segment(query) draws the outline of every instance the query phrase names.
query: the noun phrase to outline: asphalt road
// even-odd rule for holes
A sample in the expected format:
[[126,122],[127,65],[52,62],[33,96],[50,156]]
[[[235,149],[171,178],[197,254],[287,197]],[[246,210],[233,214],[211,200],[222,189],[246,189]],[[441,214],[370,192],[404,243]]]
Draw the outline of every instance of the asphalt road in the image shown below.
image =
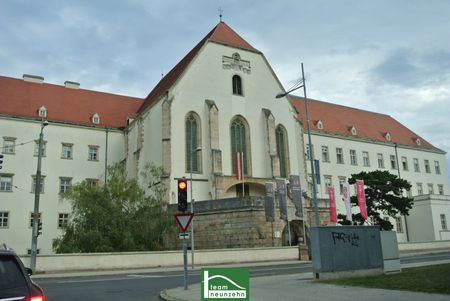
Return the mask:
[[[99,276],[72,277],[62,278],[52,278],[34,280],[44,289],[48,301],[63,301],[70,300],[97,301],[106,300],[110,301],[121,300],[159,300],[159,292],[165,288],[171,288],[183,286],[183,271],[175,271],[173,272],[160,272],[140,274],[130,274]],[[311,271],[311,263],[300,263],[293,264],[284,264],[264,266],[249,266],[251,277],[256,277],[280,274],[291,274]],[[409,263],[450,259],[450,252],[444,252],[436,254],[430,254],[402,257],[401,263]],[[188,284],[196,283],[200,282],[200,270],[189,271]]]

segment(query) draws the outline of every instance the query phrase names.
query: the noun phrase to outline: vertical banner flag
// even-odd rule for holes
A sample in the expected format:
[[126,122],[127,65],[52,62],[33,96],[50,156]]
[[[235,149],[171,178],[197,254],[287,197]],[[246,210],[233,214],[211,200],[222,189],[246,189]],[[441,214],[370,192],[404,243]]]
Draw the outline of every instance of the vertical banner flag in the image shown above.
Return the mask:
[[291,189],[292,200],[296,209],[295,215],[300,218],[304,217],[303,216],[302,198],[301,191],[300,180],[300,176],[298,175],[290,175],[290,179],[289,177]]
[[314,169],[316,177],[316,184],[319,185],[321,184],[320,169],[319,160],[315,159],[314,162]]
[[328,185],[327,190],[329,197],[330,204],[329,206],[330,222],[335,223],[337,222],[336,203],[335,198],[334,187]]
[[364,185],[364,181],[362,180],[356,180],[355,186],[356,184],[356,189],[358,204],[360,209],[360,213],[362,217],[364,220],[368,218],[367,213],[365,197]]
[[239,180],[243,180],[243,152],[236,152],[235,166],[236,174],[236,178]]
[[287,212],[286,193],[286,186],[285,179],[283,178],[276,178],[276,182],[277,186],[279,200],[280,214],[280,219],[287,221],[288,219]]
[[343,200],[345,205],[346,211],[346,220],[352,222],[352,217],[350,199],[349,185],[348,183],[344,183],[342,188]]
[[274,222],[275,220],[274,215],[274,197],[273,184],[271,183],[265,183],[266,192],[265,201],[265,209],[266,221],[269,222]]

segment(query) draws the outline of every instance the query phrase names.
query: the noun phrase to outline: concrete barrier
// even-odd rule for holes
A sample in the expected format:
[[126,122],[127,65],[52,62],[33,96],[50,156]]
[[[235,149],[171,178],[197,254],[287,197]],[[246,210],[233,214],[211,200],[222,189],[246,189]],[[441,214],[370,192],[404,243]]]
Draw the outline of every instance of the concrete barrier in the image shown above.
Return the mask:
[[[137,269],[160,267],[183,266],[183,255],[181,250],[179,251],[143,252],[115,253],[74,254],[37,255],[36,273],[74,272],[79,271],[110,270]],[[229,263],[261,262],[268,261],[298,260],[299,256],[298,246],[292,247],[259,248],[235,249],[199,250],[195,250],[195,265],[202,266],[215,265]],[[25,265],[29,265],[29,256],[23,256],[22,259]],[[190,253],[188,250],[188,260],[190,265]]]

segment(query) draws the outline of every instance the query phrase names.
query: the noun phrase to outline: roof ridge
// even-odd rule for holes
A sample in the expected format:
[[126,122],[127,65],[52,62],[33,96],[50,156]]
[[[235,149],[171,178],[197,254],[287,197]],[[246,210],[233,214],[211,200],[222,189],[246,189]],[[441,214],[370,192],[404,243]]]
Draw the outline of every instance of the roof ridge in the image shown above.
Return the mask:
[[0,79],[3,78],[10,80],[14,80],[15,81],[27,84],[35,84],[43,86],[48,86],[56,88],[67,89],[73,90],[76,91],[84,91],[89,93],[104,94],[115,96],[119,96],[121,97],[139,100],[144,100],[144,98],[122,94],[114,93],[110,92],[100,91],[90,89],[82,88],[73,89],[67,88],[63,85],[61,85],[54,83],[46,82],[38,83],[28,82],[23,80],[23,79],[0,75]]
[[[310,98],[306,98],[309,100],[307,101],[313,101],[326,104],[329,105],[340,107],[348,109],[360,111],[375,114],[385,116],[392,117],[391,115],[377,112],[366,110],[358,108],[352,107],[346,105],[338,104],[326,101],[319,100]],[[288,95],[288,97],[295,98],[302,101],[304,100],[304,97],[299,96],[295,95]]]

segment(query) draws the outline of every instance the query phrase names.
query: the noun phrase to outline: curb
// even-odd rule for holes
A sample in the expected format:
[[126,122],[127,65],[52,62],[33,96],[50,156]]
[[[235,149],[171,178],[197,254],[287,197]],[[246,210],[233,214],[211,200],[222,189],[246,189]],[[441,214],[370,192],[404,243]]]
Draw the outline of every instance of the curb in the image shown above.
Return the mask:
[[181,299],[169,296],[167,292],[168,289],[167,288],[163,290],[162,290],[159,295],[160,299],[166,301],[187,301],[189,300],[183,299]]

